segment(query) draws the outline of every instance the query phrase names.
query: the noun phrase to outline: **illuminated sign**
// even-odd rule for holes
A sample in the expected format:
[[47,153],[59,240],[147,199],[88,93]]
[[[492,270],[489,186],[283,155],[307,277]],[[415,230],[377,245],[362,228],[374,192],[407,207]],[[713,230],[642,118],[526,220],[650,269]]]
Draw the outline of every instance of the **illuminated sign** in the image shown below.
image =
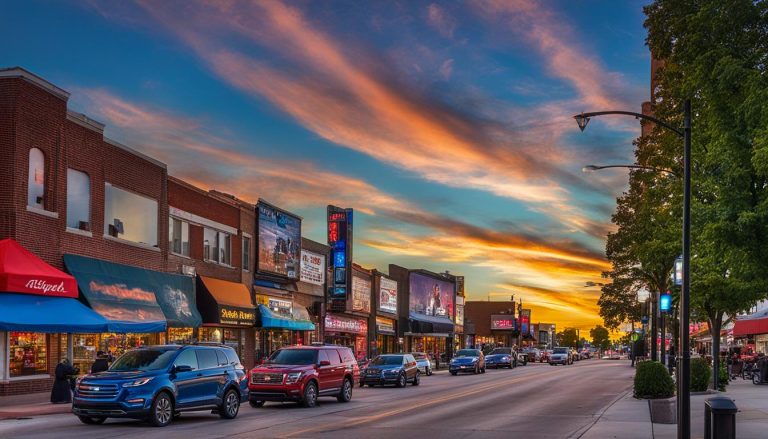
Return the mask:
[[232,307],[219,304],[219,323],[223,325],[240,326],[245,326],[249,327],[255,325],[255,312],[253,309]]
[[397,313],[397,293],[398,285],[396,281],[382,276],[380,279],[379,292],[379,310],[395,314]]
[[661,295],[660,296],[660,310],[663,312],[668,312],[670,311],[671,303],[671,296],[668,294],[663,294]]
[[326,259],[324,255],[318,254],[307,250],[301,249],[301,260],[300,281],[316,285],[322,285],[325,283]]
[[516,330],[516,322],[513,316],[506,314],[501,315],[491,315],[491,330]]
[[[351,270],[352,258],[352,224],[353,210],[327,205],[327,232],[328,244],[331,248],[331,259],[333,266],[332,282],[328,291],[330,299],[341,305],[340,301],[346,301],[352,288]],[[342,306],[334,306],[334,308],[342,308]]]
[[367,334],[368,330],[367,320],[362,319],[354,319],[328,314],[327,313],[324,320],[325,324],[325,330],[328,332],[343,332],[361,334]]
[[531,310],[529,309],[523,309],[521,310],[520,319],[520,329],[522,333],[529,333],[529,327],[531,314]]

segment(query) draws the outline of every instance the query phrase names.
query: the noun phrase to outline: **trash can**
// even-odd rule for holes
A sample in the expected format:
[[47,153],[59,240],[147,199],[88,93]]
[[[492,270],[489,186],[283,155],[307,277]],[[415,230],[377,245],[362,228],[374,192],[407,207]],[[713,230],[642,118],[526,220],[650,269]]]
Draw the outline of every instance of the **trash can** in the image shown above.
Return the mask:
[[733,400],[725,397],[716,397],[708,399],[705,403],[705,439],[736,439],[735,429],[736,430],[735,416],[738,410]]

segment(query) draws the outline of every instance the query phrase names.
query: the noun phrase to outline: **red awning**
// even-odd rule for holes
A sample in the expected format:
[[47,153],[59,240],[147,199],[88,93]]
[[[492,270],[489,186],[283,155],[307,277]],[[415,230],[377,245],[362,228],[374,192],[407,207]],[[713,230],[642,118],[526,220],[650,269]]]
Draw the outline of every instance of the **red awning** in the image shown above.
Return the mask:
[[0,240],[0,292],[22,293],[55,297],[61,297],[78,298],[78,288],[74,277],[49,265],[14,240],[10,239]]
[[768,333],[768,317],[758,318],[738,320],[734,323],[733,334],[735,337],[749,335],[760,334],[764,334]]

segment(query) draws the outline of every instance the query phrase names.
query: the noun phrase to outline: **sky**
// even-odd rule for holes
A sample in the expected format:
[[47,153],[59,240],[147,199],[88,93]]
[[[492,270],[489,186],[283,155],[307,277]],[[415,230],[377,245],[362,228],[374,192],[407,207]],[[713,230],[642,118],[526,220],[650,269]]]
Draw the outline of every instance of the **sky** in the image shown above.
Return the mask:
[[650,55],[644,41],[642,1],[535,1],[531,0],[403,1],[85,1],[4,1],[0,24],[0,67],[21,66],[70,92],[69,108],[106,124],[105,135],[168,164],[169,173],[205,189],[216,189],[255,203],[259,198],[303,216],[303,236],[325,243],[325,205],[332,204],[355,209],[354,262],[386,272],[390,263],[465,276],[467,300],[507,300],[512,295],[533,311],[531,321],[588,329],[600,323],[597,304],[600,288],[584,286],[588,282],[601,282],[601,272],[609,268],[603,249],[616,199],[627,186],[627,173],[617,170],[585,174],[580,169],[588,164],[627,164],[633,161],[632,142],[641,132],[634,118],[596,118],[582,134],[571,116],[580,112],[617,109],[637,112],[649,97]]

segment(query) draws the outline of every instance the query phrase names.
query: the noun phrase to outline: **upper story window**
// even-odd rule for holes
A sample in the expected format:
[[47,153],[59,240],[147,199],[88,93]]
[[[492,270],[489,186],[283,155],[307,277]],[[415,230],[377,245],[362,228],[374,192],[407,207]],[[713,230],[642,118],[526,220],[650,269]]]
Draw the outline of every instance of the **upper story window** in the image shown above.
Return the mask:
[[77,229],[90,231],[90,178],[86,173],[72,169],[67,169],[67,227]]
[[250,258],[251,238],[243,235],[242,242],[242,269],[246,271],[250,270]]
[[28,185],[28,206],[41,209],[45,209],[44,197],[45,195],[45,157],[43,152],[37,148],[31,148],[29,152]]
[[208,228],[204,228],[204,259],[209,262],[219,263],[225,265],[231,265],[231,235],[227,233]]
[[169,247],[171,252],[185,256],[190,256],[189,239],[189,223],[173,217],[169,217]]
[[135,242],[154,246],[158,246],[158,204],[156,200],[127,191],[107,183],[105,183],[105,214],[104,231],[105,235],[117,237]]

